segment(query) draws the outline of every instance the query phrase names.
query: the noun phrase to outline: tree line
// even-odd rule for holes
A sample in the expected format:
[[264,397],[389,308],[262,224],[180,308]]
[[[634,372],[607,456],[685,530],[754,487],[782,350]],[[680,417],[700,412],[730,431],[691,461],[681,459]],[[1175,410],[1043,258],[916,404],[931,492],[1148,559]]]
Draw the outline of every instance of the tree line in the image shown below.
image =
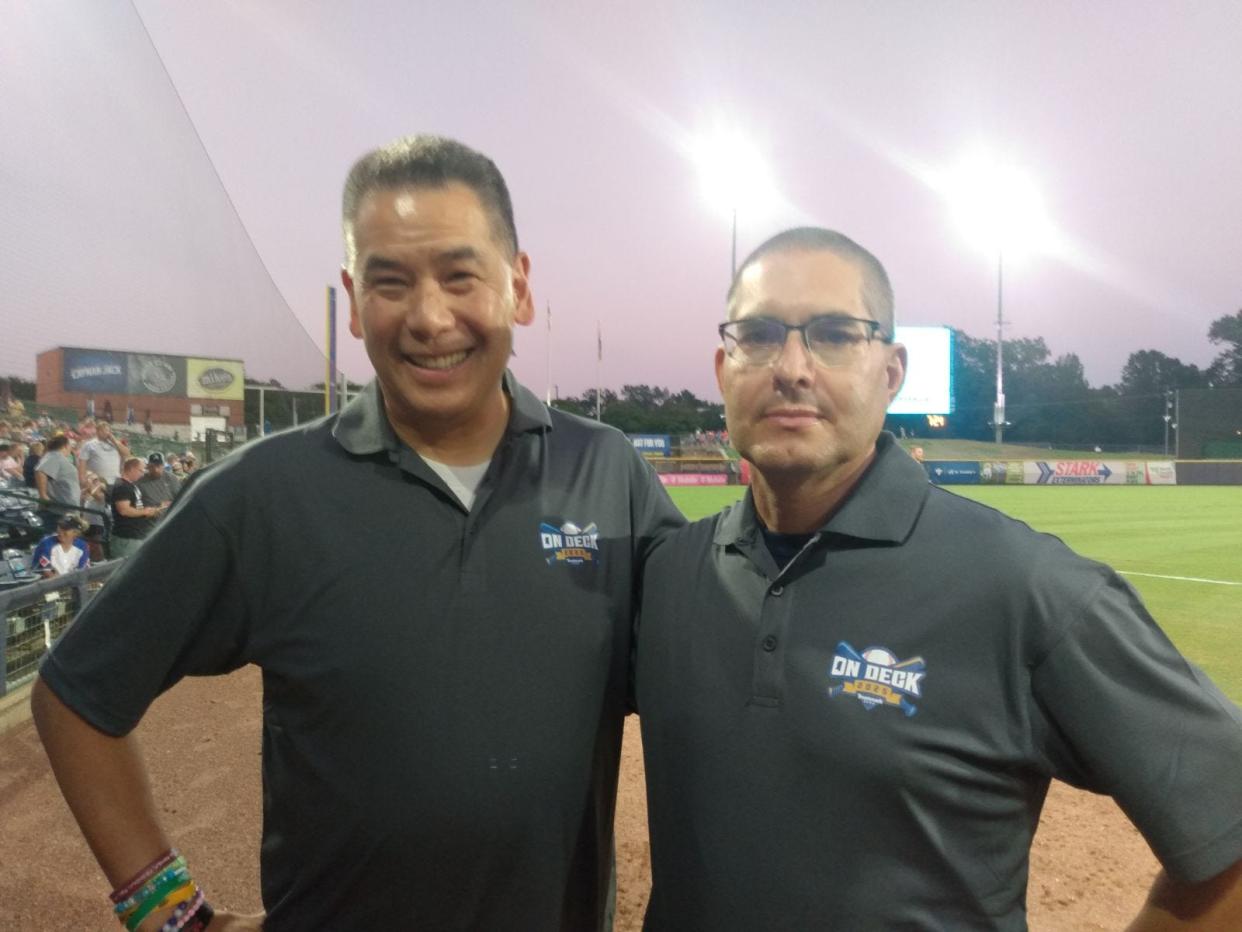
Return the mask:
[[[1116,384],[1093,387],[1087,384],[1080,358],[1072,352],[1053,358],[1043,338],[1022,338],[1005,341],[1002,361],[1006,399],[1006,438],[1015,442],[1036,442],[1056,445],[1159,446],[1163,440],[1170,393],[1181,388],[1242,387],[1242,312],[1214,319],[1206,337],[1220,352],[1205,369],[1150,348],[1131,353]],[[996,342],[954,330],[953,353],[955,410],[943,427],[931,429],[923,416],[889,416],[887,427],[915,435],[984,440],[992,438],[992,409],[995,392]],[[719,402],[697,398],[691,391],[644,385],[624,385],[619,392],[604,388],[600,400],[601,420],[628,433],[682,434],[723,429],[723,407]],[[305,393],[268,392],[263,413],[273,430],[292,425],[295,405],[299,422],[309,420],[323,413],[322,382]],[[556,408],[594,418],[597,394],[593,388],[576,397],[559,398],[553,403]],[[279,381],[246,380],[246,424],[258,425],[258,384],[281,389]],[[0,377],[0,390],[29,403],[35,400],[35,383],[16,377]],[[350,382],[351,396],[362,388]]]

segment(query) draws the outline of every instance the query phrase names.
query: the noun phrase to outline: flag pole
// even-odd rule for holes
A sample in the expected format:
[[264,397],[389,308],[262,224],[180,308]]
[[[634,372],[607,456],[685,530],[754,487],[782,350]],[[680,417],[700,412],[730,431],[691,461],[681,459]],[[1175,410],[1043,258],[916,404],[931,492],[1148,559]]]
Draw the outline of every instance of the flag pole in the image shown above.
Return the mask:
[[597,421],[601,421],[602,372],[602,333],[601,324],[597,318],[597,375],[596,407],[595,416]]

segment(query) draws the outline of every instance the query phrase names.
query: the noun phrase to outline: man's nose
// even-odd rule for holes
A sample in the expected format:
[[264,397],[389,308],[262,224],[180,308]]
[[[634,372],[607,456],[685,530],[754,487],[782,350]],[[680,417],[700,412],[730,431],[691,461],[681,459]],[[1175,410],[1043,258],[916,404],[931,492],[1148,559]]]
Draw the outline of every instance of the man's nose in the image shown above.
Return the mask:
[[455,316],[449,302],[449,298],[437,281],[429,280],[420,283],[412,291],[406,314],[406,326],[413,333],[419,336],[433,336],[438,333],[452,328],[455,323]]
[[779,354],[772,364],[775,378],[782,381],[797,383],[810,381],[814,371],[814,361],[806,345],[802,331],[790,330],[786,335],[786,339]]

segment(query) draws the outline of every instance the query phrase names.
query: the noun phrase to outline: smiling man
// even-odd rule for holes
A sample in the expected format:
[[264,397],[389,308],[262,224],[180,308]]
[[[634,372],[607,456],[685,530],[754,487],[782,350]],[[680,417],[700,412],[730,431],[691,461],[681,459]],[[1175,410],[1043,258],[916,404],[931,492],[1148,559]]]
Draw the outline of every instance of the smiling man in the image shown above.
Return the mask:
[[646,564],[635,679],[648,782],[653,886],[645,927],[652,932],[831,930],[1024,930],[1028,852],[1051,777],[1114,796],[1148,840],[1166,868],[1132,930],[1242,928],[1242,713],[1171,646],[1128,585],[1108,568],[1076,556],[1058,540],[929,484],[924,471],[882,429],[886,409],[901,387],[907,355],[893,340],[893,296],[885,270],[871,254],[837,232],[804,227],[775,236],[744,261],[732,286],[715,363],[731,439],[752,468],[752,487],[742,503],[668,536]]
[[[66,796],[134,927],[155,930],[202,899],[156,819],[131,731],[157,693],[187,674],[222,673],[252,662],[264,671],[262,885],[267,929],[600,930],[606,922],[614,805],[638,569],[654,540],[682,521],[651,470],[616,430],[546,408],[506,372],[515,326],[531,323],[530,260],[519,248],[506,184],[490,159],[450,139],[412,136],[364,156],[350,172],[343,199],[344,285],[351,303],[350,331],[364,342],[377,378],[338,415],[255,443],[193,479],[159,529],[73,625],[46,661],[33,697],[37,723]],[[260,920],[217,913],[210,930],[259,927]]]

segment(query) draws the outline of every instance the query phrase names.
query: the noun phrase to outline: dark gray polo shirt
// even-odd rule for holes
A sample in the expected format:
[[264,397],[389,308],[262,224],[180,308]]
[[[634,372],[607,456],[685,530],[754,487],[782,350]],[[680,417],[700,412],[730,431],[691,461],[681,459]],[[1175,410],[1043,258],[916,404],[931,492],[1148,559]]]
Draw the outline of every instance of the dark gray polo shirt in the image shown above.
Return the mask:
[[511,421],[468,514],[427,464],[394,437],[374,384],[335,417],[254,443],[214,466],[189,486],[148,544],[119,571],[58,643],[40,672],[57,695],[94,726],[116,736],[132,729],[156,695],[184,675],[222,673],[252,662],[262,667],[264,684],[262,885],[268,929],[594,930],[601,926],[608,884],[615,794],[638,567],[654,539],[683,522],[652,472],[620,432],[546,407],[509,378]]
[[1188,881],[1206,880],[1242,857],[1242,714],[1171,646],[1130,587],[1107,567],[1078,557],[1058,541],[988,508],[929,485],[923,470],[884,434],[876,461],[851,496],[782,572],[765,550],[751,498],[667,537],[648,560],[638,638],[636,683],[648,782],[654,884],[646,928],[660,932],[756,930],[1024,929],[1028,851],[1051,776],[1117,798],[1172,876]]

